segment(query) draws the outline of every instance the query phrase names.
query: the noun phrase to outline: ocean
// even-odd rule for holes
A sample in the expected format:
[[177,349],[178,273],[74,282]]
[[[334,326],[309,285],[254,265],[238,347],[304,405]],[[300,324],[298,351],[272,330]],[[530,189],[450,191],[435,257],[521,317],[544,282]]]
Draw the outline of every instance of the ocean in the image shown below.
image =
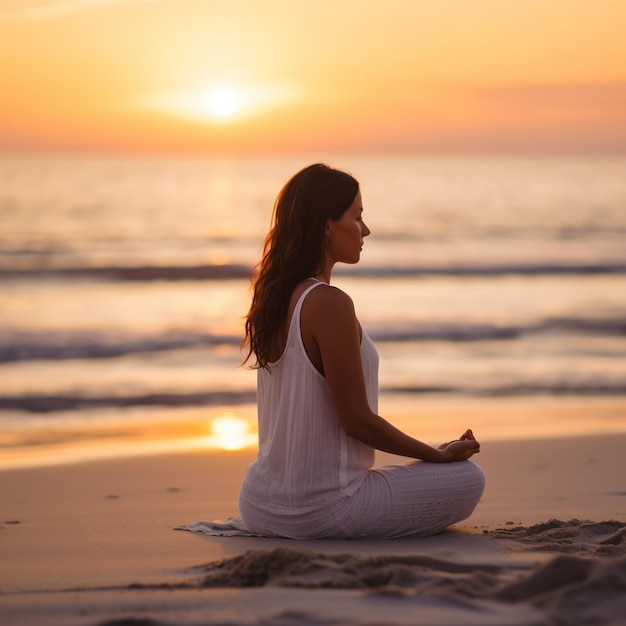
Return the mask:
[[[176,158],[3,155],[0,161],[0,467],[199,446],[233,448],[255,444],[255,372],[241,366],[240,338],[250,296],[249,275],[260,254],[276,194],[291,175],[313,160],[301,158]],[[626,431],[626,157],[425,157],[340,155],[326,161],[357,176],[361,184],[365,220],[371,230],[358,265],[337,267],[333,282],[352,296],[361,322],[380,352],[381,414],[416,436],[454,438],[468,414],[484,438]]]

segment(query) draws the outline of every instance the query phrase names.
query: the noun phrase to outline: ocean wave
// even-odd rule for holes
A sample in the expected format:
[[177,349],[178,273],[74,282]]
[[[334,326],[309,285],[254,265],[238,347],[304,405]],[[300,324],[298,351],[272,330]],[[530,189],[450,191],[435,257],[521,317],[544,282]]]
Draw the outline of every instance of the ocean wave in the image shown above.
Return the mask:
[[[243,389],[234,391],[216,391],[176,393],[148,393],[132,395],[84,395],[77,393],[6,395],[0,396],[0,411],[20,411],[28,413],[51,413],[55,412],[109,408],[164,406],[173,408],[248,404],[256,402],[256,391]],[[441,385],[394,387],[382,387],[380,391],[381,395],[413,394],[418,395],[457,395],[489,397],[550,396],[626,396],[626,380],[606,378],[586,381],[569,380],[538,382],[519,381],[504,385],[480,386],[472,386],[466,380],[464,385],[454,386]]]
[[585,263],[560,262],[550,263],[472,263],[451,265],[393,266],[371,266],[363,265],[347,268],[337,268],[337,274],[347,274],[351,276],[367,278],[420,277],[439,276],[464,277],[490,277],[510,275],[522,275],[531,276],[554,275],[607,274],[626,274],[626,263],[597,261]]
[[559,318],[549,318],[535,323],[514,325],[499,324],[437,323],[426,323],[404,324],[400,327],[368,330],[373,341],[382,342],[443,341],[458,342],[510,340],[537,334],[555,334],[610,336],[626,336],[626,319],[612,318],[575,318],[561,317]]
[[467,380],[464,385],[454,386],[404,386],[384,387],[380,389],[380,393],[393,394],[455,394],[492,397],[545,396],[621,396],[626,395],[626,379],[615,379],[598,377],[597,379],[583,380],[574,377],[570,380],[548,381],[526,381],[522,380],[506,384],[484,385],[472,386]]
[[[241,336],[179,331],[167,331],[152,336],[112,335],[95,332],[6,332],[0,333],[0,363],[39,360],[103,359],[133,354],[160,352],[201,347],[240,346]],[[606,336],[626,337],[626,319],[614,318],[562,318],[547,318],[536,323],[514,325],[469,323],[419,323],[378,326],[368,328],[369,335],[376,343],[402,343],[435,341],[452,342],[497,341],[513,340],[536,334]]]
[[0,279],[29,279],[33,278],[54,279],[90,279],[110,281],[146,281],[161,280],[168,281],[191,280],[216,280],[249,279],[252,270],[249,266],[236,264],[208,264],[192,266],[126,266],[78,267],[56,268],[31,268],[27,269],[11,268],[0,268]]
[[18,332],[0,334],[0,363],[37,360],[54,360],[91,359],[113,358],[126,355],[184,349],[206,346],[210,347],[223,345],[238,346],[241,340],[240,336],[228,335],[217,335],[202,333],[179,333],[165,332],[161,335],[149,336],[110,336],[105,334],[77,332]]
[[[467,277],[517,275],[535,276],[550,275],[611,274],[626,274],[626,263],[613,261],[594,261],[590,262],[463,263],[444,265],[381,265],[369,266],[365,264],[355,267],[346,268],[338,267],[336,273],[357,278],[414,278],[436,276]],[[0,268],[0,279],[20,280],[37,279],[123,281],[201,281],[249,279],[254,271],[251,266],[239,264],[207,264],[188,266],[118,266],[80,267]]]
[[249,404],[256,402],[256,391],[241,391],[220,391],[185,393],[155,393],[126,396],[107,395],[99,396],[89,396],[68,393],[56,395],[50,394],[12,395],[0,396],[0,411],[16,410],[31,413],[50,413],[64,411],[147,406],[187,407]]

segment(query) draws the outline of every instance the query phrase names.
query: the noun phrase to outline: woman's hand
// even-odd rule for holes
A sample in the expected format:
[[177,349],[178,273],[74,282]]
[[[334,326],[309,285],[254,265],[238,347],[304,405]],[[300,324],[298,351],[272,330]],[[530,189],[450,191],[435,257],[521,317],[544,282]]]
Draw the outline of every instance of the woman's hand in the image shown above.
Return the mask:
[[459,461],[468,459],[474,454],[480,452],[480,445],[474,436],[472,431],[469,428],[458,440],[454,440],[440,445],[438,449],[443,455],[443,462],[448,462]]

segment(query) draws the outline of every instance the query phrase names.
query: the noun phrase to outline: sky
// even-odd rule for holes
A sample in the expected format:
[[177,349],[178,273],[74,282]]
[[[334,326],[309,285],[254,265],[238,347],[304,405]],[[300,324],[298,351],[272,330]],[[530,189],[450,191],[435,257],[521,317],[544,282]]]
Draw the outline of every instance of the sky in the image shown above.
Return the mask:
[[329,150],[401,152],[535,152],[626,153],[626,1],[618,0],[224,0],[0,0],[0,151],[95,151],[169,153],[236,153],[267,154]]

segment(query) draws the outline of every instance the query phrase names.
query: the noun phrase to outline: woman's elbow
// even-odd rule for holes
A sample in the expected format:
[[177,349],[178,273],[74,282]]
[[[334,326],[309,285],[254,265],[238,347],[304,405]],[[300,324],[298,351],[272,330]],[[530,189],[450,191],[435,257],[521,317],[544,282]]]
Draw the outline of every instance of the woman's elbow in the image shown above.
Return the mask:
[[362,442],[366,442],[371,432],[371,427],[368,425],[366,420],[359,416],[346,416],[341,421],[342,427],[348,436]]
[[347,424],[342,424],[344,430],[347,435],[352,438],[359,440],[361,440],[362,434],[362,430],[357,426],[352,424],[346,425]]

